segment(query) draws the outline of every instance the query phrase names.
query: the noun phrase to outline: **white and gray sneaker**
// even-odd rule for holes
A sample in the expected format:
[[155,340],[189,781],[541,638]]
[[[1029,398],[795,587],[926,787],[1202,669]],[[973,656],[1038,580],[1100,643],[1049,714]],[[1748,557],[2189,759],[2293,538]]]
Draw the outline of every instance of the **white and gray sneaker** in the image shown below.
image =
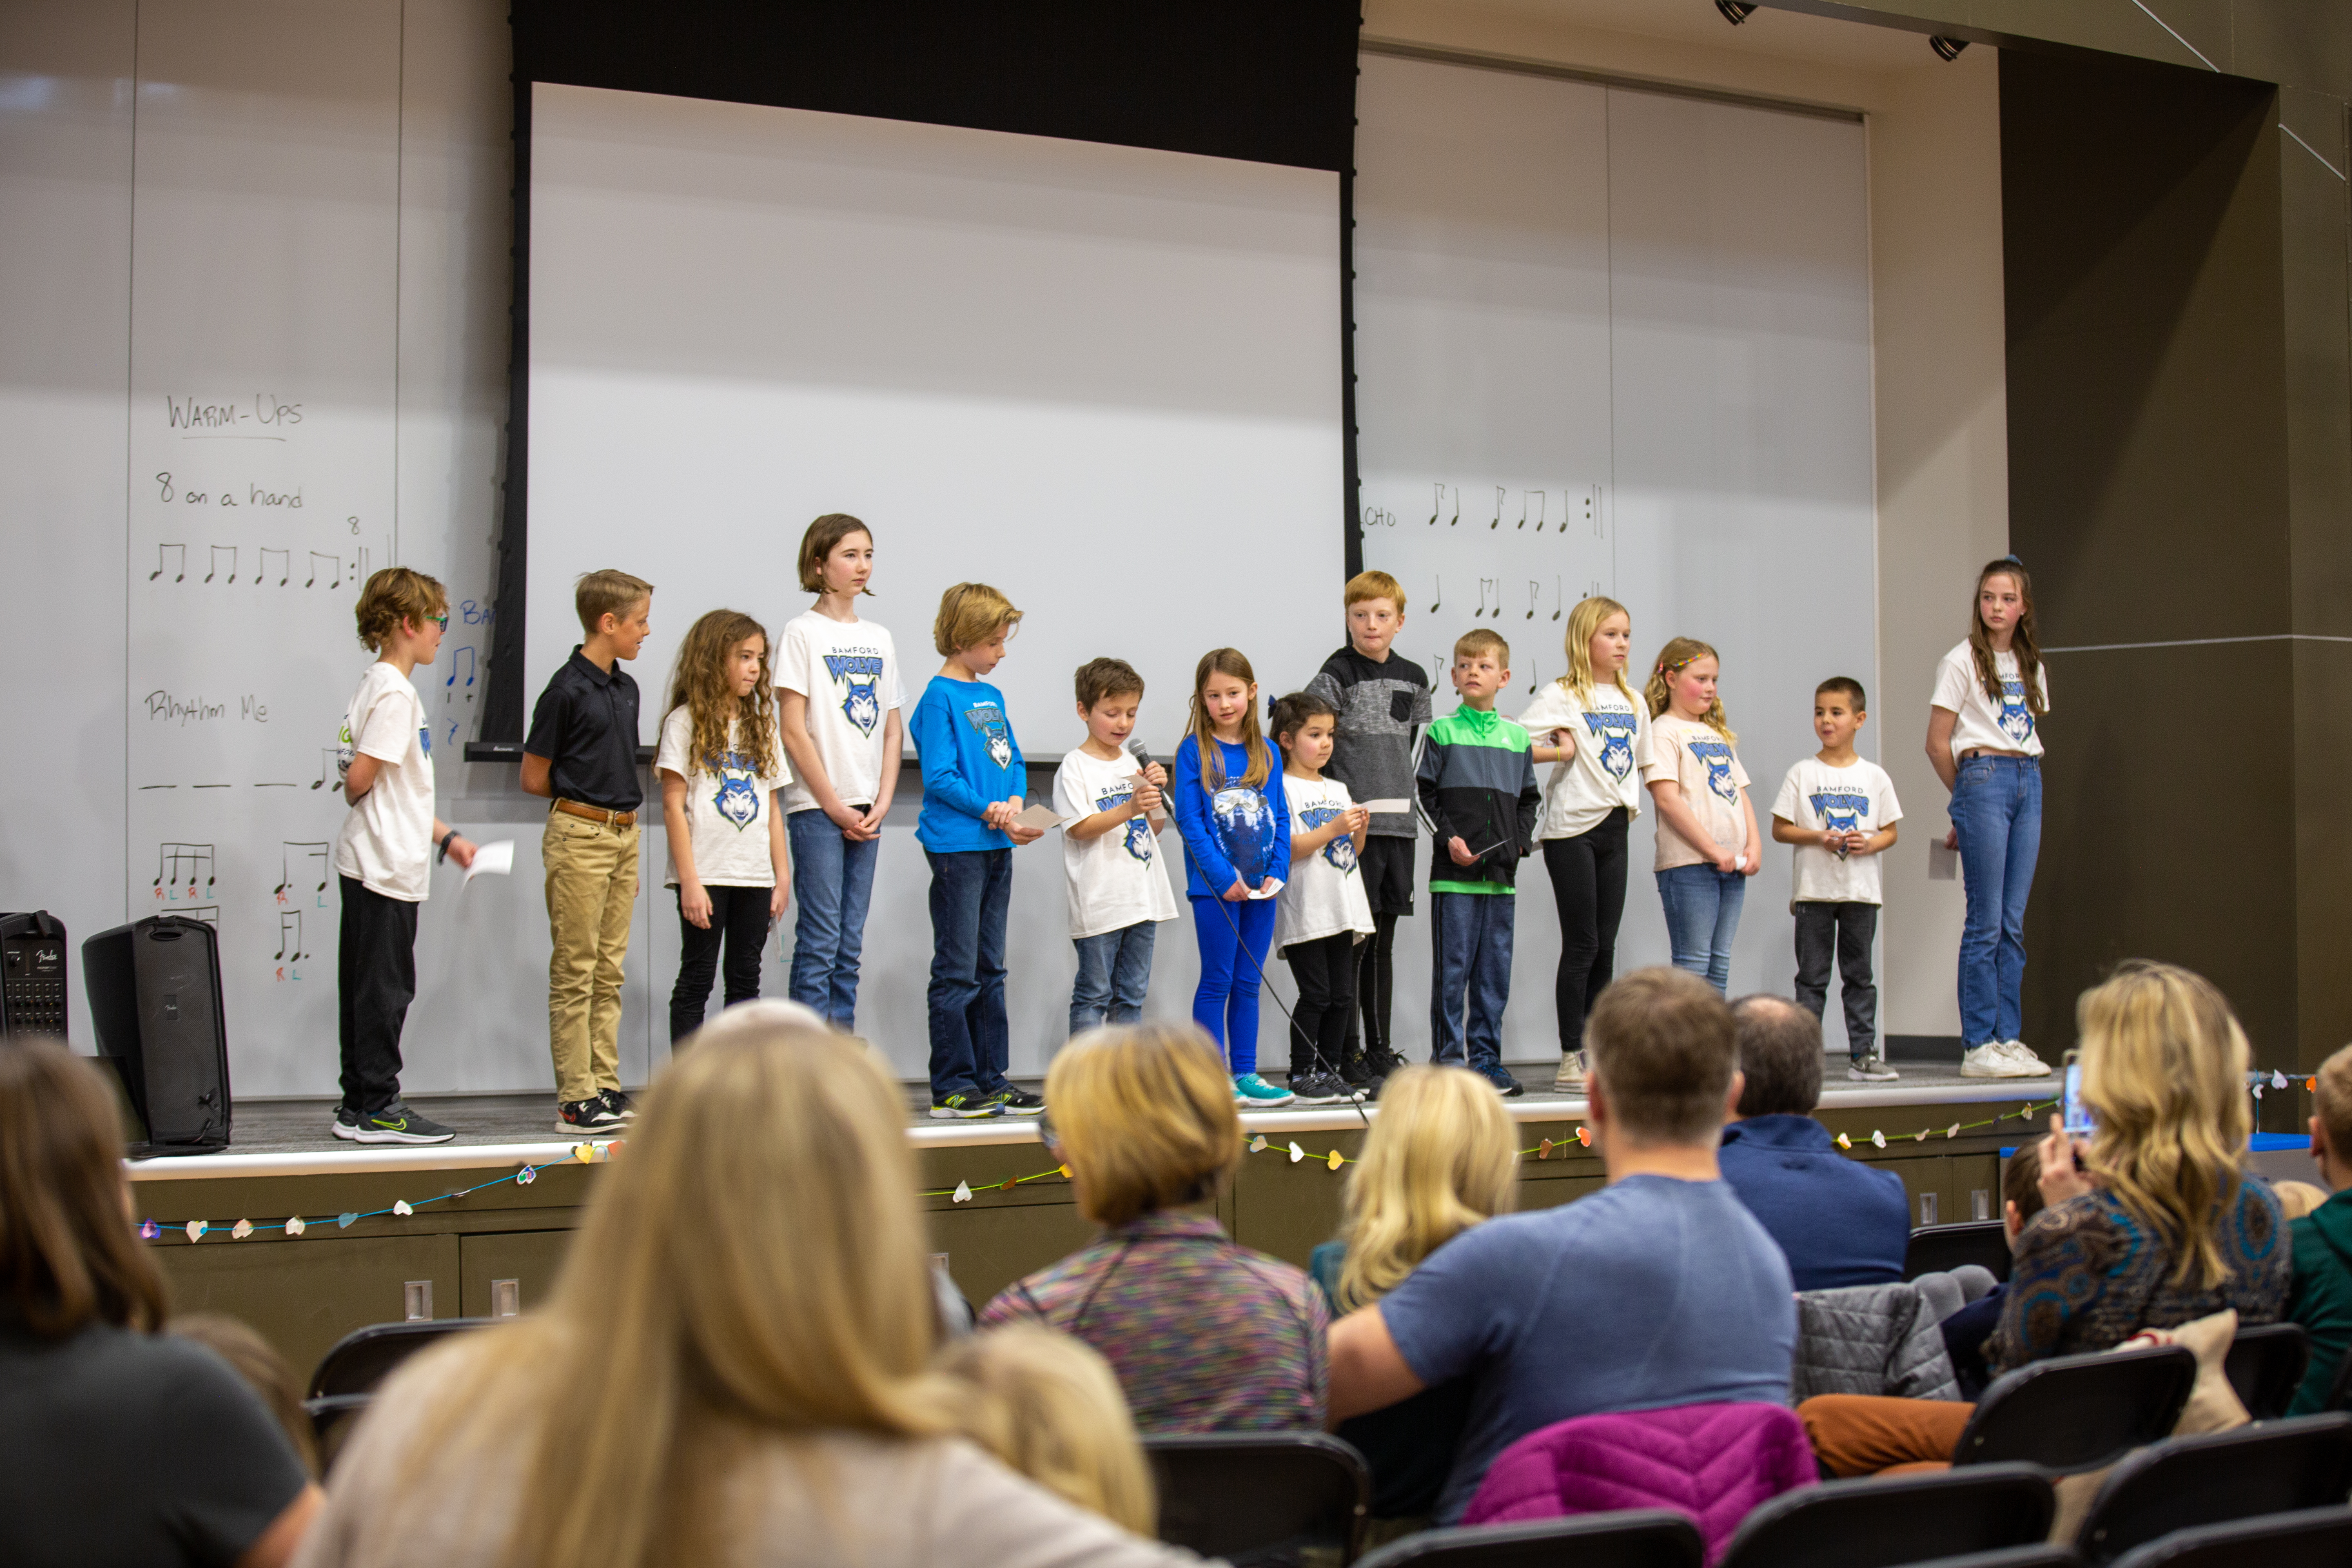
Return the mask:
[[2019,1038],[1993,1043],[2013,1060],[2029,1068],[2029,1076],[2046,1077],[2051,1075],[2052,1068]]
[[2018,1079],[2046,1076],[2049,1068],[2036,1061],[2030,1066],[2006,1051],[2001,1042],[1988,1043],[1964,1050],[1959,1073],[1964,1078],[1989,1079]]
[[1893,1069],[1880,1054],[1874,1053],[1858,1058],[1851,1058],[1846,1076],[1853,1080],[1876,1082],[1892,1081],[1899,1079],[1899,1073]]
[[1555,1077],[1553,1088],[1556,1092],[1582,1093],[1586,1087],[1586,1070],[1583,1050],[1564,1053]]

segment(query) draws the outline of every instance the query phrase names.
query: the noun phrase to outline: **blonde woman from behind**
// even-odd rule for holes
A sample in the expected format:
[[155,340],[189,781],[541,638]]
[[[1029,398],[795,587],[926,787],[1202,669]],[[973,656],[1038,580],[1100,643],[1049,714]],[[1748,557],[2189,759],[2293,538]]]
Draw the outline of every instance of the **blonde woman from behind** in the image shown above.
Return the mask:
[[898,1089],[856,1040],[824,1030],[735,1026],[709,1030],[656,1082],[622,1156],[599,1179],[553,1300],[543,1313],[467,1335],[418,1359],[392,1381],[341,1458],[329,1504],[302,1562],[435,1568],[649,1568],[669,1564],[1079,1564],[1139,1568],[1188,1560],[1073,1507],[951,1434],[956,1392],[929,1365],[937,1338],[924,1230]]
[[1142,1535],[1157,1529],[1155,1485],[1118,1381],[1102,1356],[1076,1338],[1033,1324],[1013,1323],[957,1340],[940,1357],[939,1367],[970,1396],[958,1415],[958,1428],[1013,1469],[1070,1502]]
[[[1517,1158],[1510,1120],[1486,1080],[1464,1068],[1420,1064],[1397,1070],[1382,1086],[1379,1115],[1348,1178],[1339,1239],[1315,1248],[1309,1268],[1339,1316],[1382,1298],[1453,1237],[1513,1207]],[[1424,1523],[1433,1512],[1468,1415],[1472,1384],[1465,1379],[1433,1387],[1397,1405],[1344,1422],[1338,1433],[1365,1454],[1374,1475],[1373,1517],[1408,1526]]]

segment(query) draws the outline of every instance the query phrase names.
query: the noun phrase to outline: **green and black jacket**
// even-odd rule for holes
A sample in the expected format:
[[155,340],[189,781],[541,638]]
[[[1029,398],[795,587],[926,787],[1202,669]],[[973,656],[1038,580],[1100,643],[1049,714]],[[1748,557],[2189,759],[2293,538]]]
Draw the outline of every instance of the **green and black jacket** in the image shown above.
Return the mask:
[[[1435,837],[1430,886],[1433,892],[1511,893],[1519,859],[1533,851],[1542,797],[1532,764],[1529,732],[1507,717],[1465,706],[1430,725],[1416,775],[1417,798]],[[1446,847],[1457,836],[1478,858],[1471,866],[1455,865]]]

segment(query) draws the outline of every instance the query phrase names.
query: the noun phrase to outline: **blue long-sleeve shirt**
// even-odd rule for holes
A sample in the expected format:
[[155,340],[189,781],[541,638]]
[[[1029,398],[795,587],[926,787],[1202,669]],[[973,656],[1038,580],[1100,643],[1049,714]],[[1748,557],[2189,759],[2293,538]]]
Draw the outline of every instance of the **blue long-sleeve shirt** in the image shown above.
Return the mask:
[[1011,837],[984,824],[982,816],[989,805],[1025,795],[1025,768],[998,689],[984,681],[960,681],[938,675],[929,681],[908,718],[908,729],[918,749],[924,792],[915,836],[928,851],[946,853],[1013,847]]
[[[1199,742],[1189,733],[1178,745],[1171,784],[1172,809],[1184,846],[1188,896],[1218,898],[1240,878],[1211,812],[1212,793],[1203,778]],[[1286,882],[1290,875],[1289,816],[1279,759],[1267,746],[1274,763],[1261,789],[1275,825],[1275,839],[1266,873]],[[1248,754],[1241,745],[1219,742],[1225,789],[1237,788],[1248,767]]]

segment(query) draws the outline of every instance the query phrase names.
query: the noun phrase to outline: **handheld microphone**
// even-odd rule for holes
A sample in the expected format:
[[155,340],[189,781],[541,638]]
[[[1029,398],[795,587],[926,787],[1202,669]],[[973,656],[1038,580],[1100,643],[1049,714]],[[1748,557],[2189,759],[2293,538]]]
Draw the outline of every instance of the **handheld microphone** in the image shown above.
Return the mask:
[[[1130,737],[1126,749],[1138,763],[1139,779],[1143,770],[1153,765],[1153,760],[1144,742],[1139,737]],[[1170,815],[1166,791],[1162,790],[1162,810],[1158,814],[1163,817]]]

